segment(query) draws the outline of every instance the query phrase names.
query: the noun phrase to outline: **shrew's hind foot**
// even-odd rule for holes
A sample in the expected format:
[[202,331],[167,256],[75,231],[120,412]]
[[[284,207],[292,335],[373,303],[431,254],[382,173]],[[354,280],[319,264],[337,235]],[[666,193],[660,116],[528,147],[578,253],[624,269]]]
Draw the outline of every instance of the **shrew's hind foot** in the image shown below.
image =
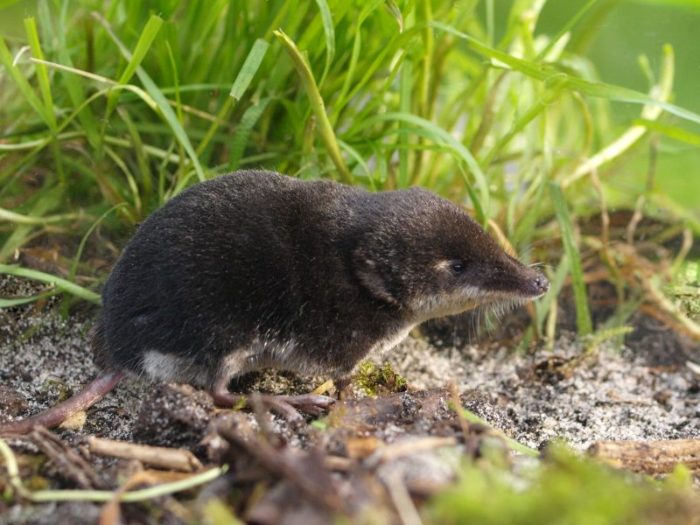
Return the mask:
[[294,409],[316,416],[320,415],[334,404],[336,400],[328,396],[316,394],[302,394],[300,395],[287,395],[267,396],[274,400],[274,402],[286,404]]
[[320,415],[335,403],[335,399],[327,396],[313,394],[291,395],[274,395],[258,394],[250,395],[234,394],[229,391],[225,385],[217,384],[210,391],[215,404],[221,407],[228,407],[243,406],[252,408],[255,402],[260,402],[263,406],[279,415],[291,423],[301,423],[304,419],[300,412],[307,413],[316,416]]

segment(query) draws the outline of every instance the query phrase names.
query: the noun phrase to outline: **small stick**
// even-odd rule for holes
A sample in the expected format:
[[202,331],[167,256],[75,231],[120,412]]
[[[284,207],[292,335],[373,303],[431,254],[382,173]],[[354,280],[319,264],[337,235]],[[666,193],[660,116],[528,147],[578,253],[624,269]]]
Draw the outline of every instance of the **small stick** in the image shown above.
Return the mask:
[[329,470],[343,472],[347,472],[351,471],[355,463],[349,458],[341,456],[331,455],[327,455],[323,457],[323,461],[325,468]]
[[700,472],[700,439],[688,440],[631,441],[601,441],[589,446],[588,453],[592,456],[618,468],[623,468],[638,472],[643,472],[649,474],[661,474],[670,472],[677,464],[681,463],[687,466],[691,471]]
[[696,375],[700,376],[700,365],[697,364],[689,360],[687,361],[686,362],[686,366]]
[[465,445],[474,445],[470,443],[471,437],[469,425],[462,411],[462,405],[459,393],[458,388],[455,382],[451,381],[448,386],[448,390],[450,395],[450,400],[454,406],[453,411],[454,411],[462,433]]
[[146,464],[165,469],[187,472],[194,472],[204,468],[201,463],[189,450],[144,445],[89,436],[87,442],[91,452],[98,455],[116,457],[126,459],[136,459]]
[[97,488],[106,488],[105,484],[93,469],[91,465],[86,461],[77,453],[66,445],[59,437],[42,427],[36,427],[29,436],[37,446],[59,469],[62,475],[75,481],[78,486],[84,489]]
[[393,472],[382,480],[393,505],[398,515],[400,522],[404,525],[422,525],[422,521],[418,512],[400,473]]
[[408,439],[382,447],[370,456],[372,463],[376,464],[388,462],[399,458],[405,456],[433,449],[457,445],[457,440],[455,436],[446,437],[432,436],[422,437],[423,438]]
[[318,395],[322,395],[328,393],[335,386],[336,386],[333,380],[327,380],[312,391],[312,394]]

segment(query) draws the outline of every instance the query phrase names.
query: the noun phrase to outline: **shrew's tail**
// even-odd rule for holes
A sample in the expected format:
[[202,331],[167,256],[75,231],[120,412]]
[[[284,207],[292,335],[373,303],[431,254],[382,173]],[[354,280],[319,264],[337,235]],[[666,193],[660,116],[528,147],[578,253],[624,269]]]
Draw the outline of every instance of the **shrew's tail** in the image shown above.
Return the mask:
[[109,370],[102,373],[75,395],[53,407],[45,411],[22,420],[0,424],[0,436],[22,435],[31,432],[35,426],[42,426],[48,428],[56,427],[73,415],[88,408],[101,399],[114,388],[124,376],[124,372],[116,370]]

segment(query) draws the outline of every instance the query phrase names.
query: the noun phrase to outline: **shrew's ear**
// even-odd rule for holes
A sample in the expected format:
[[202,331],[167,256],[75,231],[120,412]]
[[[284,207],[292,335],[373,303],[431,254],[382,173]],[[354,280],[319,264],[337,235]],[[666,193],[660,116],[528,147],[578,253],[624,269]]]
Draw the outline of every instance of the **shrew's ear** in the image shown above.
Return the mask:
[[394,305],[399,305],[398,301],[391,293],[388,288],[385,280],[379,271],[376,262],[367,254],[365,249],[358,247],[353,254],[353,264],[355,273],[362,284],[374,297],[378,299]]

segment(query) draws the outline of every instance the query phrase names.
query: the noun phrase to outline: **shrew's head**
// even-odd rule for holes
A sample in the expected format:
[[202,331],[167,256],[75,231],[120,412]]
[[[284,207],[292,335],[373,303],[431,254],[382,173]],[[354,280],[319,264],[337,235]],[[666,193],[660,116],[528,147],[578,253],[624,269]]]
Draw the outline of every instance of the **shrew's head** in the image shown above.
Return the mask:
[[374,215],[370,226],[358,243],[353,256],[354,269],[360,281],[376,298],[411,311],[416,321],[460,313],[484,304],[516,304],[538,298],[549,289],[549,281],[539,271],[524,265],[506,253],[491,236],[487,233],[458,206],[424,190],[412,189],[403,191],[381,193],[374,196],[381,205],[373,206]]

